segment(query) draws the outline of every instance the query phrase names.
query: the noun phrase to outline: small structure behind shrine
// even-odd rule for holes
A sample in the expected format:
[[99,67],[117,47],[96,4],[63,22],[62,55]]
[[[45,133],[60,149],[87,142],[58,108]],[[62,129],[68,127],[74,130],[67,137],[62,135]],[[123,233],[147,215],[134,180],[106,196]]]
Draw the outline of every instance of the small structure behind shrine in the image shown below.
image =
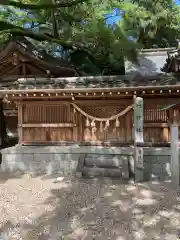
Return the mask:
[[[79,76],[74,66],[68,63],[62,59],[53,57],[43,51],[38,50],[30,41],[23,37],[12,37],[5,46],[0,53],[0,89],[8,89],[12,88],[20,87],[18,80],[20,78],[29,78],[33,79],[34,85],[36,87],[36,78],[42,78],[42,86],[43,84],[43,79],[49,79],[52,77],[75,77]],[[15,103],[8,103],[7,101],[3,105],[3,110],[7,131],[7,135],[11,137],[13,136],[17,137],[17,126],[18,122],[17,111],[17,107]],[[50,79],[49,82],[50,85]]]

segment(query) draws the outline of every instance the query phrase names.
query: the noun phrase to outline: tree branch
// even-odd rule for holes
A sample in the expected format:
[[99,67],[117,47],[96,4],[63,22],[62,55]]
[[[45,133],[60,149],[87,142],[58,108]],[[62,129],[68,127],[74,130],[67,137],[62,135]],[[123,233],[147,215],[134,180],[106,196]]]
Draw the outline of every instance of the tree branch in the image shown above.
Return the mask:
[[52,4],[54,3],[44,4],[29,4],[18,2],[17,2],[10,0],[0,0],[0,5],[7,6],[11,6],[16,7],[22,9],[29,9],[33,10],[44,9],[54,9],[64,7],[70,7],[86,1],[89,1],[87,0],[81,0],[65,1],[67,0],[58,3]]
[[30,30],[31,29],[26,29],[19,27],[16,26],[10,23],[5,22],[1,20],[0,21],[0,32],[1,34],[5,33],[9,33],[18,36],[23,36],[27,37],[40,41],[46,41],[56,43],[62,46],[63,48],[75,50],[80,49],[89,49],[83,44],[74,44],[70,41],[66,41],[59,39],[47,34],[36,33]]

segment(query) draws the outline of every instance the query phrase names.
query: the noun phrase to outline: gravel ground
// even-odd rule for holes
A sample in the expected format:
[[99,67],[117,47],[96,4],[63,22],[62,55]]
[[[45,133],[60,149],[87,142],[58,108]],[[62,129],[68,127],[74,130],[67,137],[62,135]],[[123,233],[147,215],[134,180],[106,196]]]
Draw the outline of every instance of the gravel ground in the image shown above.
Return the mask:
[[115,240],[137,240],[152,239],[173,240],[180,239],[180,196],[178,192],[173,189],[170,183],[161,184],[157,182],[150,182],[136,185],[123,183],[118,180],[102,179],[65,179],[57,183],[53,183],[52,179],[44,177],[33,178],[30,176],[26,175],[20,178],[9,178],[1,176],[0,183],[0,240],[22,239],[27,240],[56,240],[60,239],[69,240],[104,240],[108,239]]

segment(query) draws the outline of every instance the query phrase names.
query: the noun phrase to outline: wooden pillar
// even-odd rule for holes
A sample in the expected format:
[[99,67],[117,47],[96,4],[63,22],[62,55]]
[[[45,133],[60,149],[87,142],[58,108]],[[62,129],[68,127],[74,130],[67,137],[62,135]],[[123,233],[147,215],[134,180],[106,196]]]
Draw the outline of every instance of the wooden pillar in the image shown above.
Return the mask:
[[23,130],[22,126],[23,122],[23,111],[22,113],[23,106],[22,102],[18,102],[18,131],[19,143],[20,145],[23,141]]
[[72,132],[73,130],[72,134],[72,138],[69,140],[72,140],[76,142],[78,141],[78,129],[77,124],[78,120],[77,122],[78,115],[77,111],[76,111],[72,108],[70,108],[69,111],[69,115],[74,117],[72,117],[73,119],[73,124],[74,124],[73,128]]
[[126,118],[126,141],[128,142],[132,141],[132,115],[131,111],[127,113]]
[[143,133],[144,112],[143,107],[143,98],[138,97],[134,97],[134,145],[135,149],[134,160],[134,169],[135,181],[138,182],[143,181],[144,173],[143,154],[143,147],[138,147],[138,143],[142,143],[144,142]]

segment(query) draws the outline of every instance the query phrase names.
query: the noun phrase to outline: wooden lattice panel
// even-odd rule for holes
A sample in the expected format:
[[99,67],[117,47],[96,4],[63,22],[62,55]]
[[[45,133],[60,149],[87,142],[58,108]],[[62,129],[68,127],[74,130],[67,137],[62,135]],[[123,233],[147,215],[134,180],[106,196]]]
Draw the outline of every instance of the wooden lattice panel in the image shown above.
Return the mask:
[[[130,112],[119,118],[120,122],[120,127],[116,129],[115,122],[116,121],[110,121],[110,125],[107,129],[102,132],[100,130],[100,123],[96,121],[96,131],[97,132],[93,133],[91,128],[86,128],[86,119],[84,116],[82,122],[84,131],[83,138],[84,141],[118,141],[123,142],[128,141],[132,141],[132,111],[130,111]],[[86,106],[82,107],[83,110],[90,115],[96,117],[102,118],[106,118],[119,113],[125,109],[128,105],[124,106],[112,105],[108,105],[108,104],[104,106]]]
[[150,106],[150,107],[145,109],[144,112],[144,122],[167,122],[167,111],[161,111],[160,109],[165,106],[161,105],[156,105],[154,106]]
[[92,105],[94,106],[86,106],[82,107],[83,110],[90,115],[94,116],[95,117],[106,118],[111,116],[117,114],[126,108],[128,106],[114,106],[110,105],[104,106],[96,106]]
[[[160,109],[172,104],[176,103],[180,100],[179,98],[173,99],[175,98],[168,98],[162,99],[162,98],[160,99],[144,99],[144,122],[155,123],[162,123],[160,122],[166,123],[167,121],[167,111],[161,111]],[[177,107],[180,111],[180,106],[178,106]]]
[[34,105],[26,104],[28,105],[24,105],[23,114],[23,123],[67,123],[72,121],[72,116],[70,110],[70,106],[68,105],[62,105],[54,104],[56,105],[51,104],[45,105],[39,104],[32,104]]

